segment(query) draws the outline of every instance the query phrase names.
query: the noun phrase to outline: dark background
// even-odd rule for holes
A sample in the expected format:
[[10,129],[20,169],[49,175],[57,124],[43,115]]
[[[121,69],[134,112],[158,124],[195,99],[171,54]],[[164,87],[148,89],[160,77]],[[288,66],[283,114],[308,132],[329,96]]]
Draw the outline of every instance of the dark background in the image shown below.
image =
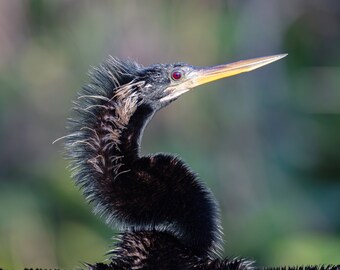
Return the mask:
[[88,67],[99,64],[108,54],[123,58],[130,57],[146,65],[158,62],[172,62],[183,61],[195,65],[211,65],[274,54],[289,53],[288,57],[256,71],[203,86],[185,95],[157,115],[146,131],[143,142],[143,153],[163,151],[178,154],[189,163],[213,191],[221,205],[225,240],[225,255],[240,256],[255,259],[262,265],[340,263],[340,1],[315,0],[193,1],[38,1],[0,0],[0,267],[19,270],[24,267],[61,267],[71,269],[85,261],[96,262],[104,260],[114,234],[98,217],[94,217],[77,188],[72,183],[62,153],[62,142],[51,145],[54,140],[66,134],[65,125],[76,92],[86,81]]

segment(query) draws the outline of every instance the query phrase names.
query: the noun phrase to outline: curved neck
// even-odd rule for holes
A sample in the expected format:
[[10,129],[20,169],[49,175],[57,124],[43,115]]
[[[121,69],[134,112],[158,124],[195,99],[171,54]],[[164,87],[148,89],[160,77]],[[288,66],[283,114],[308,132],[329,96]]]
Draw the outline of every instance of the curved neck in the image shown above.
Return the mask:
[[123,127],[121,131],[120,140],[119,151],[122,156],[125,163],[133,161],[139,158],[140,146],[141,141],[144,130],[147,125],[152,118],[155,112],[150,106],[146,105],[138,106],[136,110],[131,117],[127,126]]
[[[201,256],[209,254],[219,248],[220,240],[220,235],[218,206],[210,190],[198,180],[197,176],[188,167],[182,160],[170,155],[160,154],[140,157],[139,152],[141,139],[145,128],[156,111],[149,106],[145,105],[138,107],[131,117],[127,126],[123,128],[121,135],[119,149],[122,156],[122,166],[115,183],[115,188],[110,195],[112,202],[121,206],[116,208],[118,218],[129,227],[133,227],[145,230],[152,228],[161,231],[167,231],[176,237],[196,254]],[[124,218],[119,217],[120,213]]]
[[157,110],[149,105],[138,104],[138,99],[132,95],[122,94],[114,100],[112,96],[100,97],[100,103],[90,103],[94,98],[97,102],[98,96],[87,95],[88,101],[81,104],[79,117],[72,122],[72,133],[67,140],[67,145],[75,172],[74,176],[76,183],[82,187],[84,194],[88,201],[94,203],[94,212],[106,217],[108,223],[114,224],[119,223],[122,228],[141,230],[152,230],[169,232],[198,255],[206,255],[211,253],[218,245],[220,241],[219,218],[218,207],[211,192],[197,177],[184,162],[174,156],[161,154],[143,157],[139,156],[141,138],[145,127]]

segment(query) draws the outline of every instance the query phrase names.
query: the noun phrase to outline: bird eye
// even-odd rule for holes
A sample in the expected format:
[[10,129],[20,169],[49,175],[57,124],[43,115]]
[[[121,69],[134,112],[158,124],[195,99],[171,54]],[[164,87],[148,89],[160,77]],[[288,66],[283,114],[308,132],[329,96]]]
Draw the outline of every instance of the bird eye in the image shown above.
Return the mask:
[[178,70],[174,70],[176,71],[172,71],[171,76],[172,79],[176,81],[181,79],[182,77],[182,72]]

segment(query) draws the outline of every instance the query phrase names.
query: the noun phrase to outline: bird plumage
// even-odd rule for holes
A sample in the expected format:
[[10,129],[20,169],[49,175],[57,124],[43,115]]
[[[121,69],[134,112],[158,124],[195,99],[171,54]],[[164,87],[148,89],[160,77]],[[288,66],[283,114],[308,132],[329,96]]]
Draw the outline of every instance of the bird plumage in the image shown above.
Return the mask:
[[[154,103],[154,99],[159,99],[159,87],[167,83],[168,77],[163,74],[164,66],[157,66],[145,68],[131,61],[126,62],[111,58],[93,71],[90,76],[90,81],[80,92],[75,105],[75,114],[69,122],[70,133],[66,141],[66,148],[76,184],[80,186],[87,200],[94,205],[94,212],[105,217],[108,223],[117,225],[124,230],[167,232],[183,243],[199,256],[206,256],[211,255],[218,250],[221,239],[221,234],[218,209],[217,203],[209,189],[205,186],[183,161],[177,157],[165,154],[160,154],[145,156],[140,156],[139,152],[141,136],[144,128],[158,109],[166,105]],[[151,74],[155,75],[154,82],[150,80]]]
[[195,270],[212,269],[252,269],[252,262],[242,259],[221,259],[216,256],[221,246],[221,230],[218,204],[210,190],[188,166],[178,157],[161,153],[145,156],[140,156],[140,144],[143,131],[156,112],[178,98],[182,94],[196,86],[210,81],[248,71],[280,59],[284,55],[280,55],[243,61],[232,64],[205,68],[194,67],[183,63],[167,64],[158,64],[145,67],[131,60],[123,61],[110,57],[101,65],[90,72],[89,81],[81,90],[74,104],[74,113],[68,123],[69,133],[66,137],[66,152],[72,169],[75,182],[81,189],[86,199],[93,205],[95,213],[103,216],[108,224],[117,226],[121,231],[113,250],[109,252],[110,264],[87,264],[88,268],[93,270],[162,269]]

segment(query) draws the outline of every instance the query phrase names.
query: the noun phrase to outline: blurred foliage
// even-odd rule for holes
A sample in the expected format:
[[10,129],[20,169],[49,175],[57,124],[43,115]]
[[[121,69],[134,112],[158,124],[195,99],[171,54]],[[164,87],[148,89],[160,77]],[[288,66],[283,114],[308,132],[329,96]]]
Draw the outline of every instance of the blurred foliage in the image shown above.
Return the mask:
[[71,181],[62,156],[62,143],[50,144],[53,140],[65,134],[64,125],[77,89],[85,82],[88,67],[98,64],[109,54],[119,57],[130,57],[146,65],[157,62],[185,61],[197,65],[209,65],[253,57],[288,52],[289,56],[279,62],[254,72],[211,84],[186,95],[158,114],[146,131],[143,143],[144,153],[163,151],[176,153],[183,157],[212,189],[221,206],[226,243],[225,254],[254,258],[262,265],[340,263],[340,29],[340,4],[339,0],[236,1],[211,0],[183,1],[80,1],[6,0],[0,2],[0,241],[0,267],[17,270],[24,267],[73,268],[85,261],[96,262],[104,260],[115,232],[94,216],[78,190]]

